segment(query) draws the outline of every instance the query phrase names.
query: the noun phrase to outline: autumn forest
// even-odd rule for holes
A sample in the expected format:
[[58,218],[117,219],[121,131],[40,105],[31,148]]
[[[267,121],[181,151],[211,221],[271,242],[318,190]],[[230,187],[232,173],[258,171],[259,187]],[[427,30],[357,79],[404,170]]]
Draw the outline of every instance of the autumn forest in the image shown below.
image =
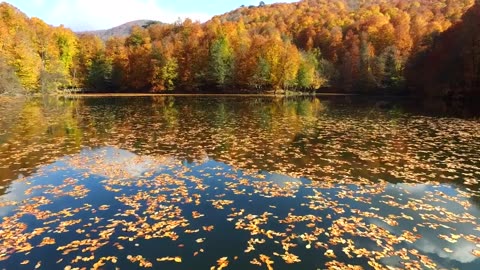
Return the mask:
[[189,19],[172,24],[155,23],[133,28],[129,37],[114,37],[104,41],[92,34],[78,34],[64,27],[53,27],[37,18],[30,18],[8,3],[0,3],[0,94],[39,93],[54,93],[67,90],[82,89],[93,92],[155,92],[173,91],[182,92],[238,92],[253,91],[259,93],[283,90],[302,92],[324,91],[329,92],[352,92],[366,94],[405,94],[456,97],[480,95],[480,3],[470,0],[420,0],[414,1],[392,0],[303,0],[296,3],[241,7],[229,13],[217,16],[205,23],[194,22]]
[[[0,0],[0,270],[102,270],[138,269],[283,270],[312,269],[347,270],[416,270],[425,269],[480,270],[480,0],[303,0],[291,3],[266,3],[295,0],[273,0],[242,6],[248,0],[195,0],[191,1],[119,0]],[[200,20],[204,14],[208,21],[175,18],[186,13]],[[233,9],[238,9],[213,17],[207,15]],[[105,30],[78,32],[87,29],[106,28],[119,25]]]

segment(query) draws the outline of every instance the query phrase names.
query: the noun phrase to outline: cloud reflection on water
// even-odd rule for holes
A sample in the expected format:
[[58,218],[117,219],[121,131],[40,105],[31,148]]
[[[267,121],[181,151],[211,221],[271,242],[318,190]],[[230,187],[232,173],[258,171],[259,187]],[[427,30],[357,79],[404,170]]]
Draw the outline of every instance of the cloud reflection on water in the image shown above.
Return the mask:
[[[378,214],[382,216],[406,214],[413,217],[412,221],[403,220],[396,226],[391,226],[375,218],[368,218],[367,222],[383,228],[392,234],[399,236],[404,231],[409,231],[417,225],[422,238],[406,246],[419,250],[424,254],[432,254],[431,259],[440,267],[452,265],[473,264],[477,258],[470,252],[476,248],[474,243],[459,238],[458,243],[449,243],[439,237],[440,233],[447,234],[452,233],[466,235],[478,235],[478,229],[467,223],[448,223],[449,228],[441,227],[435,230],[427,227],[421,229],[418,225],[428,222],[421,214],[430,212],[424,209],[417,211],[406,208],[401,209],[388,206],[381,202],[381,195],[389,195],[397,202],[404,205],[413,200],[421,200],[440,212],[449,212],[459,214],[468,214],[474,217],[480,217],[480,209],[474,204],[466,210],[460,204],[447,201],[428,201],[434,192],[443,192],[453,197],[458,196],[458,187],[446,184],[391,184],[386,182],[375,184],[383,188],[383,192],[374,196],[371,204],[366,205],[358,204],[350,206],[366,212],[373,208],[379,208]],[[195,175],[201,178],[206,169],[219,168],[218,181],[224,176],[238,170],[224,163],[213,160],[205,159],[196,164],[189,164],[171,157],[141,156],[129,151],[111,147],[102,147],[95,149],[84,149],[78,154],[62,158],[52,164],[39,168],[39,172],[24,180],[14,182],[6,194],[0,198],[5,201],[11,200],[19,202],[29,197],[24,193],[31,185],[48,183],[55,180],[49,177],[59,170],[73,170],[81,182],[93,181],[89,178],[82,179],[82,175],[88,174],[97,176],[96,180],[107,179],[113,179],[133,181],[137,179],[149,179],[152,175],[169,174],[186,166]],[[282,198],[282,206],[289,205],[297,207],[303,203],[308,203],[307,196],[314,192],[312,188],[306,188],[305,179],[295,178],[283,174],[263,172],[257,177],[253,176],[252,181],[265,181],[281,188],[291,189],[295,197]],[[340,192],[346,189],[355,190],[355,186],[349,186],[334,184],[330,188],[326,187],[322,189],[323,194],[328,194],[327,199],[336,198]],[[382,260],[384,264],[402,266],[395,258],[390,257]],[[221,189],[223,183],[216,181],[208,182],[213,189]],[[11,214],[11,209],[4,207],[0,209],[0,216],[5,216]],[[256,209],[260,212],[270,210],[266,205],[257,205]],[[373,245],[360,241],[360,248],[364,247],[374,250]],[[348,211],[344,214],[335,215],[334,219],[350,216]],[[224,198],[234,200],[238,197],[231,195]],[[305,246],[299,238],[295,240],[301,246]],[[288,210],[280,209],[280,214],[286,214]],[[276,199],[267,197],[274,205]],[[451,249],[451,253],[445,251],[445,248]],[[312,212],[320,216],[322,212]],[[326,230],[330,225],[324,224]],[[172,178],[179,175],[172,174]],[[250,198],[256,200],[255,195]],[[247,196],[243,194],[237,196]]]

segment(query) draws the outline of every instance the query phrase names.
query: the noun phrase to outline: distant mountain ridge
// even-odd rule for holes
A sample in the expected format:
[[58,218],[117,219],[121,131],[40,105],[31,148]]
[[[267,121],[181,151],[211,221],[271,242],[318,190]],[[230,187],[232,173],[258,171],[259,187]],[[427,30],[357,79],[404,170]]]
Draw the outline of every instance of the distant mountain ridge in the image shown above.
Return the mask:
[[144,27],[148,27],[149,25],[156,24],[162,24],[161,22],[152,20],[138,20],[134,21],[128,22],[119,26],[104,30],[88,31],[78,32],[78,34],[91,34],[95,35],[99,37],[103,40],[105,41],[112,37],[126,37],[130,35],[131,31],[131,29],[135,26]]
[[[105,41],[112,37],[127,37],[131,34],[131,30],[134,26],[138,26],[146,28],[153,24],[165,24],[161,22],[153,20],[136,20],[134,21],[128,22],[118,26],[109,29],[101,30],[89,31],[85,31],[77,32],[77,34],[92,34],[97,36]],[[236,9],[226,13],[215,16],[216,17],[225,17],[229,20],[234,21],[241,15],[236,13],[241,11],[245,6],[243,6],[239,9]],[[359,9],[359,4],[358,0],[346,0],[347,5],[353,10]],[[293,5],[291,4],[298,5],[301,3],[277,3],[268,6]],[[260,4],[258,7],[264,7],[265,5]],[[251,6],[248,8],[256,7],[258,6]]]

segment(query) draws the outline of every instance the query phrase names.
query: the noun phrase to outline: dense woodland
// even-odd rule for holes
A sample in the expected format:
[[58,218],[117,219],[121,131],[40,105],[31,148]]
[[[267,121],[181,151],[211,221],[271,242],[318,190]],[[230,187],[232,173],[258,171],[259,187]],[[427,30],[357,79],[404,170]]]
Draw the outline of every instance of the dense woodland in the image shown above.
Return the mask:
[[409,63],[410,65],[406,72],[407,81],[414,87],[420,89],[425,89],[430,95],[434,95],[436,91],[441,90],[440,95],[453,96],[461,95],[468,96],[478,96],[480,93],[480,4],[477,4],[463,16],[462,21],[436,37],[435,43],[427,50],[425,50],[413,56]]
[[203,23],[186,20],[171,24],[152,24],[133,28],[130,36],[125,38],[114,37],[105,42],[95,35],[75,33],[64,27],[53,27],[36,18],[30,18],[7,3],[0,3],[0,93],[21,92],[24,88],[29,93],[47,93],[68,89],[87,89],[100,92],[159,92],[171,90],[190,92],[201,91],[242,91],[247,90],[259,92],[275,90],[310,91],[321,89],[330,91],[392,94],[402,92],[440,96],[478,95],[480,86],[480,3],[475,4],[473,0],[304,0],[297,3],[243,7]]

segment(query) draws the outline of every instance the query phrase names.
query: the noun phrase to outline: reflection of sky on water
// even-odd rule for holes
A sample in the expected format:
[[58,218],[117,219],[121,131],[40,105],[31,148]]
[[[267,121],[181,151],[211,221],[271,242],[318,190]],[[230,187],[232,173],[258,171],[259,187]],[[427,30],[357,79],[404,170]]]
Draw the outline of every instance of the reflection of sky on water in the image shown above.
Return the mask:
[[[70,156],[60,159],[52,165],[48,165],[39,169],[39,172],[56,170],[58,168],[65,168],[72,164],[72,160],[82,161],[75,163],[75,170],[85,172],[102,177],[118,176],[119,175],[129,176],[129,178],[135,178],[143,176],[147,172],[153,172],[162,170],[173,159],[163,159],[161,163],[150,157],[146,156],[139,156],[131,152],[113,147],[105,147],[96,149],[84,149],[78,154]],[[4,201],[20,201],[29,197],[24,194],[31,186],[27,183],[31,180],[39,182],[42,180],[43,184],[49,183],[50,178],[45,179],[34,176],[25,179],[21,178],[20,181],[14,181],[1,198]],[[10,212],[13,207],[0,208],[0,216],[4,216]]]
[[[391,226],[376,218],[366,218],[367,223],[375,224],[398,236],[405,230],[410,231],[416,226],[422,237],[411,244],[401,244],[395,248],[414,248],[427,255],[440,267],[467,269],[462,267],[480,267],[479,260],[471,252],[476,245],[461,238],[457,243],[451,243],[439,238],[439,234],[458,234],[478,236],[478,220],[480,216],[480,210],[476,204],[472,205],[466,210],[460,204],[446,200],[436,202],[427,200],[438,191],[465,201],[457,192],[457,187],[445,184],[398,184],[380,183],[371,185],[383,188],[383,192],[372,196],[371,204],[356,202],[350,198],[339,198],[340,191],[349,191],[358,192],[361,187],[352,185],[347,186],[333,184],[329,187],[308,187],[306,179],[293,178],[286,175],[264,172],[260,179],[215,160],[207,159],[200,163],[181,163],[171,158],[162,158],[139,156],[128,151],[110,147],[95,149],[84,149],[77,155],[65,157],[54,163],[39,169],[39,173],[21,181],[14,182],[6,194],[1,197],[2,201],[20,201],[30,197],[24,194],[31,185],[60,183],[65,177],[72,177],[80,180],[79,184],[83,184],[95,192],[95,200],[88,197],[83,202],[94,204],[114,204],[114,195],[102,189],[101,180],[115,178],[129,180],[153,178],[161,174],[170,174],[186,181],[188,176],[196,176],[209,185],[202,196],[203,204],[197,209],[191,206],[181,205],[186,217],[195,209],[205,213],[208,219],[203,221],[216,226],[214,230],[224,237],[236,237],[230,240],[238,245],[227,251],[242,253],[248,240],[247,235],[233,231],[231,224],[225,222],[226,212],[212,209],[206,201],[215,199],[226,194],[222,199],[235,201],[230,207],[246,209],[246,213],[261,214],[266,211],[273,213],[272,224],[267,228],[283,229],[275,222],[287,216],[294,207],[293,214],[322,216],[324,222],[316,225],[327,229],[331,224],[325,217],[331,210],[313,210],[301,204],[308,204],[309,199],[304,197],[315,194],[314,189],[321,192],[326,199],[337,201],[352,208],[372,212],[374,208],[379,216],[384,217],[391,215],[399,216],[403,214],[413,217],[414,220],[399,219],[399,226]],[[232,194],[225,183],[234,182],[239,179],[247,179],[253,183],[265,181],[281,188],[289,188],[297,196],[280,198],[266,196],[262,197],[252,191],[250,186],[245,194]],[[451,212],[459,215],[469,214],[475,218],[475,224],[455,222],[446,223],[450,228],[441,227],[434,229],[419,226],[419,224],[434,221],[422,218],[423,212],[442,216],[441,212]],[[303,250],[304,243],[298,238],[299,249],[293,252],[302,256],[303,268],[323,267],[325,261],[324,250],[312,251]],[[426,204],[432,206],[434,211],[424,209],[412,210],[406,207],[402,209],[385,204],[383,195],[392,196],[392,200],[404,206],[413,200],[422,200]],[[354,238],[358,248],[364,247],[371,250],[376,250],[372,243],[366,239]],[[386,258],[381,262],[396,267],[402,267],[397,258]],[[216,246],[215,242],[210,242],[208,249],[212,252],[221,252],[226,247]],[[189,172],[184,176],[175,176],[175,171],[184,166],[189,167]],[[1,218],[12,214],[12,207],[2,207],[0,211]],[[353,214],[347,208],[345,214],[333,214],[333,220],[342,217],[348,217]],[[277,258],[276,269],[292,269],[280,263],[281,259]],[[306,232],[298,226],[293,232],[300,234]],[[338,260],[348,262],[342,255],[340,248]],[[191,193],[198,193],[192,185],[188,185]],[[243,266],[233,269],[241,269],[250,266],[247,260]],[[104,212],[105,219],[116,212]],[[141,252],[150,247],[146,245],[136,252]],[[96,176],[83,179],[85,173]],[[279,251],[269,246],[267,252]],[[51,208],[61,207],[54,202]],[[451,253],[446,252],[444,248],[452,249]],[[212,236],[208,236],[213,239],[222,240]],[[226,175],[235,175],[236,179]],[[192,219],[192,225],[198,222]],[[0,261],[0,268],[5,265]]]
[[[413,247],[427,254],[434,254],[440,258],[447,260],[452,260],[464,263],[470,263],[478,259],[471,252],[476,248],[475,244],[460,238],[457,243],[450,243],[438,237],[441,234],[448,235],[451,233],[455,234],[474,235],[478,235],[478,229],[473,224],[463,223],[448,223],[447,225],[452,227],[452,229],[448,229],[441,227],[434,229],[426,228],[421,231],[422,237],[412,244]],[[440,185],[434,188],[433,185],[423,184],[397,184],[388,186],[385,192],[396,198],[403,198],[403,202],[411,199],[424,200],[425,195],[436,191],[440,191],[454,197],[459,195],[453,186],[447,185]],[[474,217],[480,217],[480,210],[476,205],[472,205],[467,212],[459,203],[446,202],[425,201],[430,205],[438,209],[437,215],[441,216],[441,211],[445,211],[460,215],[468,213]],[[377,223],[377,225],[382,226],[394,233],[401,234],[401,230],[409,230],[413,227],[407,226],[400,226],[396,227],[388,226],[384,223]],[[410,215],[415,215],[416,211],[411,210],[404,211]],[[450,253],[445,251],[444,247],[453,251]],[[415,222],[410,222],[410,226],[415,226]]]
[[278,185],[284,187],[288,185],[286,184],[292,183],[301,184],[302,182],[301,180],[297,178],[293,178],[289,176],[275,173],[270,173],[266,179],[268,181],[270,181]]
[[[13,182],[4,195],[0,197],[0,202],[3,201],[15,201],[17,202],[22,200],[27,197],[24,193],[29,188],[24,182],[16,181],[17,182]],[[2,217],[10,213],[13,208],[14,207],[1,207],[0,210],[0,217]]]
[[[106,177],[122,175],[129,176],[129,178],[142,177],[145,173],[159,170],[173,160],[171,159],[162,159],[161,163],[153,158],[146,156],[139,156],[131,152],[113,147],[105,147],[97,149],[90,150],[84,149],[78,155],[82,157],[80,159],[83,163],[76,163],[75,166],[78,169],[85,170],[92,174]],[[64,160],[66,163],[70,163],[74,160],[78,160],[78,156]]]

